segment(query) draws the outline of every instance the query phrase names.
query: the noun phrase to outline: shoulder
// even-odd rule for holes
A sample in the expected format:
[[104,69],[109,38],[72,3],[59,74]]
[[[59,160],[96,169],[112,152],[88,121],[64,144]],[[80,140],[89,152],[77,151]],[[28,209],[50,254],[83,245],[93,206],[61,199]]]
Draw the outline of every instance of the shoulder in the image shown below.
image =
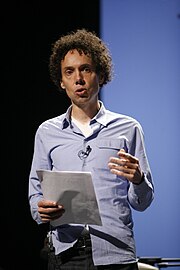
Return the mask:
[[116,121],[136,127],[136,126],[142,128],[142,127],[139,121],[135,118],[129,115],[123,114],[108,110],[106,110],[107,119],[108,118],[112,120]]
[[62,127],[64,119],[65,114],[62,114],[62,115],[51,118],[46,120],[39,125],[37,129],[37,132],[42,132],[47,130],[58,129]]

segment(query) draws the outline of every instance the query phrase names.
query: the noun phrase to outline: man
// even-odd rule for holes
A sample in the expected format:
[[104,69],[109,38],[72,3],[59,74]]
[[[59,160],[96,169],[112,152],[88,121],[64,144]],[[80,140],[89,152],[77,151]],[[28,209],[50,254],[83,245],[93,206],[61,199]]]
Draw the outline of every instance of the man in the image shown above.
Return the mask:
[[[150,206],[154,196],[154,188],[150,169],[145,149],[142,128],[138,121],[128,116],[112,112],[106,109],[103,103],[98,97],[101,87],[112,80],[112,60],[108,48],[102,40],[93,33],[84,29],[77,30],[61,37],[56,41],[53,47],[49,65],[51,78],[58,88],[66,92],[72,103],[66,113],[46,121],[39,126],[36,133],[34,151],[29,180],[29,201],[33,219],[39,224],[53,221],[62,216],[66,210],[61,203],[47,200],[43,198],[40,182],[36,171],[40,169],[58,171],[82,171],[91,172],[94,187],[98,202],[102,225],[74,224],[65,224],[51,228],[52,247],[49,255],[48,270],[59,269],[118,269],[129,270],[137,269],[137,262],[135,245],[133,233],[133,224],[131,208],[139,211],[143,211]],[[82,152],[82,156],[77,153]]]

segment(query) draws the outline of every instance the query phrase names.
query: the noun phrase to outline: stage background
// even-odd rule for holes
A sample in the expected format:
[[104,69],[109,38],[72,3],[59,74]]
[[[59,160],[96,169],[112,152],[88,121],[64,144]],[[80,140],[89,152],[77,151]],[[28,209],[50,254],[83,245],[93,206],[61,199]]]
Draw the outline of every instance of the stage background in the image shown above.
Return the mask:
[[59,36],[77,28],[84,27],[94,31],[99,35],[99,1],[93,1],[85,2],[81,0],[71,2],[67,1],[18,1],[6,1],[1,8],[1,17],[2,21],[1,28],[1,62],[2,66],[1,77],[1,136],[2,140],[1,149],[2,174],[1,179],[1,220],[0,224],[1,240],[0,266],[5,270],[43,270],[47,269],[44,261],[40,259],[40,251],[43,246],[43,241],[48,229],[46,225],[42,225],[38,226],[32,219],[29,208],[28,199],[28,179],[33,151],[34,136],[37,128],[40,123],[45,120],[65,112],[70,103],[66,95],[60,93],[50,80],[48,66],[49,58],[51,51],[51,45]]
[[145,135],[145,142],[155,184],[155,199],[151,207],[143,213],[133,212],[135,225],[135,236],[137,244],[137,256],[180,257],[180,167],[179,163],[180,143],[180,108],[179,104],[180,100],[180,0],[152,0],[148,1],[142,0],[101,0],[101,7],[100,26],[101,36],[108,45],[112,53],[115,74],[113,82],[106,87],[101,92],[101,97],[105,104],[108,108],[117,112],[130,115],[138,120],[142,124]]
[[2,27],[1,32],[1,62],[2,66],[1,77],[1,136],[2,140],[1,149],[2,174],[1,179],[1,220],[0,224],[1,238],[1,245],[0,266],[5,270],[46,270],[46,263],[40,259],[40,253],[47,230],[47,226],[38,226],[32,219],[30,214],[27,195],[28,189],[28,179],[32,156],[35,131],[41,122],[64,112],[70,104],[65,95],[61,95],[50,81],[48,67],[51,45],[60,35],[77,28],[85,27],[96,32],[107,41],[112,51],[115,67],[115,77],[112,83],[103,88],[100,96],[109,108],[119,112],[131,115],[138,119],[144,127],[147,150],[151,165],[155,183],[155,200],[150,208],[144,213],[134,213],[135,223],[135,235],[137,242],[137,251],[140,256],[179,256],[180,231],[179,210],[180,201],[179,192],[180,185],[179,176],[180,172],[179,159],[179,91],[180,79],[179,72],[180,68],[179,55],[180,40],[179,29],[179,1],[175,0],[163,1],[158,0],[144,1],[138,0],[131,1],[111,0],[86,2],[79,0],[78,2],[56,1],[49,2],[39,1],[6,1],[1,8]]

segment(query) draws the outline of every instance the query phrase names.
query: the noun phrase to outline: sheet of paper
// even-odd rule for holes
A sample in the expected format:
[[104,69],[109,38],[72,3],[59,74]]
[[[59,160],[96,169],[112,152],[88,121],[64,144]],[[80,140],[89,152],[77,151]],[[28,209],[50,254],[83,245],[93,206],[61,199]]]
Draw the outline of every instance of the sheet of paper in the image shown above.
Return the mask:
[[67,171],[58,171],[38,170],[37,174],[41,182],[42,191],[45,199],[52,200],[58,202],[64,206],[65,212],[62,217],[61,217],[56,220],[51,222],[52,226],[56,226],[64,224],[87,224],[102,225],[102,224],[96,197],[92,180],[91,172]]

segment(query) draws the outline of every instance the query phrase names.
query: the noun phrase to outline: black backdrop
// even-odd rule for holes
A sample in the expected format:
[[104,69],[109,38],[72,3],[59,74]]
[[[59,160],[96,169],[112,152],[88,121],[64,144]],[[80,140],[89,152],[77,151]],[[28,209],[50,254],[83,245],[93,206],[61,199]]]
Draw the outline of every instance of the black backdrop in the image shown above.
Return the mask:
[[29,208],[28,199],[28,177],[30,169],[33,150],[33,142],[36,129],[41,122],[64,112],[70,104],[70,102],[65,95],[59,93],[52,83],[49,78],[48,63],[51,50],[51,44],[62,34],[75,29],[84,27],[95,32],[99,35],[99,1],[86,1],[82,0],[74,1],[24,1],[20,2],[16,1],[6,1],[1,8],[2,27],[1,36],[1,62],[2,66],[1,73],[1,103],[1,162],[2,166],[1,177],[1,201],[0,226],[1,239],[0,266],[5,270],[30,270],[38,270],[45,269],[45,265],[40,258],[40,251],[43,246],[43,241],[47,231],[47,225],[42,225],[38,226],[32,219]]

